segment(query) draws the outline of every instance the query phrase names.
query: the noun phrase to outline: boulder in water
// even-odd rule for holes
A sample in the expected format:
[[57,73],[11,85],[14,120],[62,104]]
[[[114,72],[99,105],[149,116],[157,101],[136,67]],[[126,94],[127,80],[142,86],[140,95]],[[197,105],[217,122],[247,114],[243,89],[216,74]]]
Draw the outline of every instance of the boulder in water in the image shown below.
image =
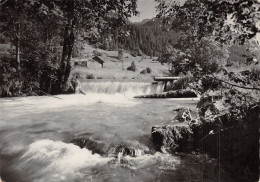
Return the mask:
[[86,148],[90,150],[94,153],[97,153],[101,155],[105,154],[106,152],[103,150],[105,145],[103,143],[99,143],[90,139],[86,138],[77,138],[70,141],[70,143],[72,143],[80,147],[81,148]]
[[154,126],[152,129],[152,137],[155,144],[157,148],[158,149],[162,151],[170,153],[179,152],[185,152],[192,151],[193,147],[194,140],[192,139],[194,138],[192,130],[190,126],[192,123],[193,125],[195,120],[192,120],[192,115],[191,117],[190,109],[187,107],[182,107],[177,109],[173,111],[177,111],[177,115],[173,118],[173,120],[175,124],[174,125],[160,126]]
[[148,147],[147,147],[136,141],[129,141],[117,145],[111,148],[108,153],[109,156],[113,156],[119,158],[117,157],[124,156],[128,156],[126,155],[133,157],[137,157],[145,154],[149,154],[151,153]]
[[152,127],[152,135],[153,141],[156,146],[156,148],[163,152],[173,153],[176,152],[186,152],[191,151],[193,139],[192,132],[189,126],[188,125],[184,125],[178,126],[166,125],[168,126],[156,126]]

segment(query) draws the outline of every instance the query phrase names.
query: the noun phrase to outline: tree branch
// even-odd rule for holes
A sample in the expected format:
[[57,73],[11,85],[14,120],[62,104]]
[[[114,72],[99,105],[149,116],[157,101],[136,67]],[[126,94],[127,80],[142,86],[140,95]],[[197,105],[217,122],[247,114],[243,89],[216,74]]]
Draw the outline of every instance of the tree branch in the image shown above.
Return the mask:
[[235,87],[246,89],[256,90],[260,91],[260,88],[251,87],[247,87],[234,84],[228,82],[217,78],[212,74],[211,74],[214,78],[215,79],[222,82]]
[[7,2],[9,0],[4,0],[6,1],[2,0],[4,1],[0,3],[2,4],[0,4],[1,6]]

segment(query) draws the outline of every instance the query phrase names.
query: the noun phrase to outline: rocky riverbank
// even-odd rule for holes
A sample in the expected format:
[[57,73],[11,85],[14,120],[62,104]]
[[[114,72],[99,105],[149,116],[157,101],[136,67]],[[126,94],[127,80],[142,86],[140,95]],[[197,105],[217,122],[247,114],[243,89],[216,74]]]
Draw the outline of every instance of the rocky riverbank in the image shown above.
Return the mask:
[[220,163],[228,172],[235,174],[236,178],[243,181],[258,181],[259,165],[259,113],[260,115],[259,103],[256,103],[254,99],[233,89],[220,90],[222,91],[208,92],[204,93],[197,106],[198,108],[198,116],[192,119],[188,108],[181,108],[175,117],[172,125],[164,126],[154,126],[152,129],[152,135],[153,141],[157,148],[157,150],[174,154],[177,152],[191,153],[197,152],[203,154],[207,154],[213,158],[217,158]]
[[192,98],[197,97],[197,95],[195,91],[190,89],[185,89],[181,90],[178,90],[165,92],[158,94],[144,95],[136,96],[133,98]]

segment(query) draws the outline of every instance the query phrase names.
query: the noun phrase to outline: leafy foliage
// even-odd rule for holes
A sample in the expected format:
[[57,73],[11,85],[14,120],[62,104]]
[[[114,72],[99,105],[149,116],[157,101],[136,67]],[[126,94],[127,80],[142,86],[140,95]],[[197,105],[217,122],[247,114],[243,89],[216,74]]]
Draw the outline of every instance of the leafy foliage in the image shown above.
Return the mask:
[[181,73],[185,74],[189,71],[197,76],[215,72],[224,65],[230,65],[229,53],[228,51],[230,45],[237,42],[243,44],[244,44],[246,40],[253,38],[258,32],[257,23],[259,19],[258,15],[259,3],[253,0],[249,1],[229,1],[223,0],[219,1],[211,0],[187,0],[182,4],[170,1],[159,1],[158,9],[158,17],[163,20],[164,26],[179,32],[180,36],[177,44],[170,48],[162,55],[161,60],[163,62],[167,62],[172,64],[172,74],[177,75]]
[[188,31],[190,35],[193,35],[197,37],[204,37],[213,34],[217,40],[223,43],[230,41],[235,41],[243,44],[245,40],[254,37],[259,30],[257,23],[260,17],[259,12],[260,5],[259,1],[253,0],[246,1],[242,0],[200,0],[187,0],[184,4],[176,3],[178,2],[159,1],[158,10],[159,12],[158,17],[162,17],[165,24],[170,24],[171,28],[187,32]]
[[[137,14],[136,7],[136,0],[119,1],[115,0],[109,1],[84,0],[80,1],[74,0],[55,1],[49,0],[23,0],[19,1],[11,0],[7,0],[1,3],[1,13],[0,17],[1,21],[1,39],[5,39],[6,42],[16,47],[16,55],[10,54],[8,60],[14,60],[18,63],[14,67],[18,74],[22,76],[21,78],[11,71],[6,75],[1,75],[5,81],[10,76],[16,78],[23,87],[27,86],[22,80],[37,86],[29,88],[36,88],[41,91],[49,93],[59,93],[68,90],[71,68],[72,67],[71,60],[74,50],[78,47],[74,45],[79,43],[86,34],[90,34],[95,31],[109,29],[116,25],[120,27],[124,25],[129,17]],[[3,67],[9,67],[4,60]],[[7,60],[5,57],[1,59]],[[21,88],[18,92],[22,92]]]
[[152,71],[151,68],[147,67],[146,70],[149,75]]
[[186,74],[190,72],[196,76],[198,76],[209,73],[213,73],[217,71],[219,66],[224,65],[228,58],[228,52],[225,47],[221,46],[217,42],[212,40],[213,39],[205,38],[192,40],[188,39],[191,37],[182,37],[178,42],[180,43],[174,47],[169,46],[165,53],[164,53],[160,59],[161,62],[165,62],[170,63],[172,68],[170,73],[173,75]]

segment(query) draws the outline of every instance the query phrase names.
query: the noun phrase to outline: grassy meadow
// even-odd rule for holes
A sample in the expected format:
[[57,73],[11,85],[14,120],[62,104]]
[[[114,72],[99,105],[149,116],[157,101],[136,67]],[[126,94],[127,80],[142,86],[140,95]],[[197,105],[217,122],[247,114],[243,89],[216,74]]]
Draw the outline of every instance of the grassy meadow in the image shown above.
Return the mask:
[[[128,53],[124,53],[123,60],[123,64],[118,58],[118,51],[108,51],[100,49],[96,49],[89,45],[85,45],[83,50],[78,58],[74,59],[74,61],[83,62],[89,59],[93,56],[93,51],[98,51],[101,55],[100,57],[104,60],[104,64],[103,69],[100,64],[91,61],[87,61],[88,65],[74,66],[72,71],[72,75],[76,74],[80,75],[80,78],[95,79],[105,79],[128,80],[141,80],[152,81],[155,76],[163,76],[168,74],[169,65],[165,64],[163,65],[159,62],[155,61],[157,58],[151,58],[153,59],[147,57],[143,58],[139,56],[134,57],[134,56]],[[134,62],[136,66],[136,71],[127,70],[127,68],[132,64],[130,63]],[[147,68],[151,68],[151,73],[142,74],[140,72]]]

